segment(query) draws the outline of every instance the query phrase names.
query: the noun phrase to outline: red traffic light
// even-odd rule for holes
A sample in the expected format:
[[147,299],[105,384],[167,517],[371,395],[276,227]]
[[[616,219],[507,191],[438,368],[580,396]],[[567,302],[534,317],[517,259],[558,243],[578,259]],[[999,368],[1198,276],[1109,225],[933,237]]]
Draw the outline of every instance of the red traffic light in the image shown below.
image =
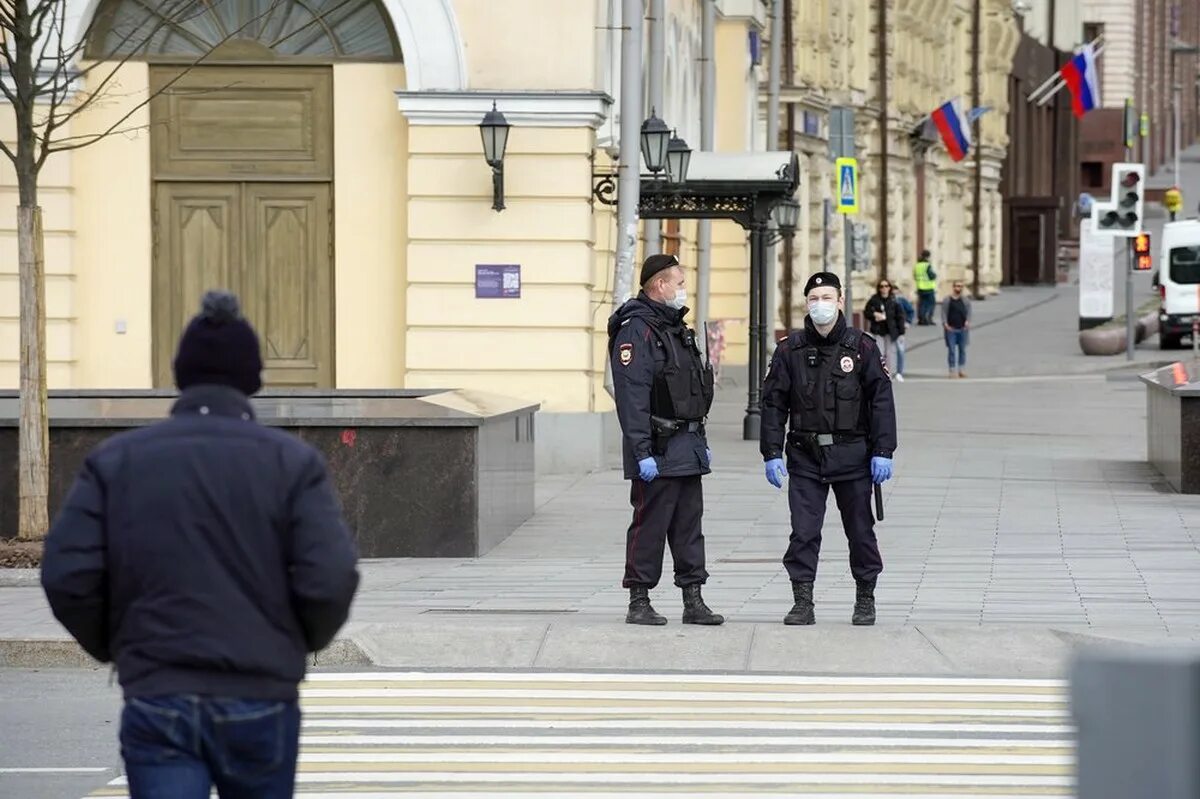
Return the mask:
[[1135,253],[1139,256],[1143,256],[1150,257],[1151,247],[1150,235],[1146,232],[1135,236],[1134,243]]
[[1152,271],[1152,260],[1150,255],[1145,254],[1143,255],[1138,255],[1136,262],[1136,271]]
[[1133,171],[1125,173],[1120,182],[1122,186],[1129,187],[1135,186],[1140,182],[1140,177],[1138,173]]

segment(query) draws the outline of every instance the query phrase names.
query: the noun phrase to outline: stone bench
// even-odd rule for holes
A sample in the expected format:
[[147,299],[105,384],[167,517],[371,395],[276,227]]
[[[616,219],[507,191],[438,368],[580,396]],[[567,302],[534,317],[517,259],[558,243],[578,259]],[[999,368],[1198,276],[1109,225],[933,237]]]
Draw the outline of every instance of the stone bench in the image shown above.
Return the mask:
[[1181,361],[1158,369],[1141,377],[1147,389],[1147,450],[1150,463],[1158,469],[1175,489],[1182,493],[1200,493],[1200,361]]
[[[334,482],[363,557],[476,557],[488,551],[534,514],[534,415],[539,407],[519,400],[464,390],[289,390],[264,392],[252,400],[260,422],[291,432],[316,447],[327,459]],[[50,393],[50,513],[54,516],[86,454],[103,440],[118,432],[165,419],[176,395],[168,391],[56,391]],[[0,463],[8,465],[0,470],[0,535],[15,536],[17,524],[18,395],[13,391],[0,392]]]

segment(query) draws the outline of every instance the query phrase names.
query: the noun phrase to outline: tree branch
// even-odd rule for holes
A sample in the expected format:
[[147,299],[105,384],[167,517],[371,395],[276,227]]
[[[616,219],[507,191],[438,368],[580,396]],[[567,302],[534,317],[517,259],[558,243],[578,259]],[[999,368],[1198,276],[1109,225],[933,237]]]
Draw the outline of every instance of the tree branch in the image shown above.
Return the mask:
[[[56,153],[79,149],[93,144],[95,140],[92,134],[83,134],[76,136],[70,136],[52,141],[53,148],[51,152]],[[104,136],[113,136],[144,132],[150,130],[156,123],[146,123],[123,128],[107,131]],[[72,144],[63,144],[72,141],[77,142]]]

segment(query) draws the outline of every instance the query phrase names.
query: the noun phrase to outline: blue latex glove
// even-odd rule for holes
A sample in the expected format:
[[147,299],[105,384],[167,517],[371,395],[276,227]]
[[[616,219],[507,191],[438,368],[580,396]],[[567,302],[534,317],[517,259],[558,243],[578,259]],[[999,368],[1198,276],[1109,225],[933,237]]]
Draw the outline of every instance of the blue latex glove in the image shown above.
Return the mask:
[[651,482],[660,475],[656,461],[653,457],[647,457],[638,462],[640,474],[640,478],[647,483]]
[[713,461],[711,448],[706,448],[706,452],[707,464],[711,467]]
[[880,484],[889,480],[892,476],[892,459],[879,456],[874,456],[871,461],[871,470],[874,483]]
[[775,488],[782,488],[787,472],[784,460],[779,458],[768,460],[765,464],[765,472],[766,478]]

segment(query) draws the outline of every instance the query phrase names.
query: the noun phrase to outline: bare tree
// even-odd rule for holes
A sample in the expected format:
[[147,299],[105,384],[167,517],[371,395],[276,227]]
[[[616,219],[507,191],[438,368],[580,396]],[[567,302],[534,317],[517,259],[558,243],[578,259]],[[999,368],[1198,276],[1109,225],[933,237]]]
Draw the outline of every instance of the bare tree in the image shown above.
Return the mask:
[[[66,0],[0,0],[0,91],[12,107],[17,138],[13,143],[0,141],[0,151],[14,163],[19,194],[18,219],[20,322],[19,539],[41,539],[48,529],[49,441],[45,333],[46,328],[42,214],[38,201],[39,176],[50,155],[89,146],[113,134],[138,129],[127,125],[134,115],[224,44],[255,28],[260,33],[283,0],[277,0],[203,50],[170,81],[144,98],[137,98],[127,112],[101,131],[68,136],[63,127],[113,91],[118,70],[173,27],[195,16],[209,14],[223,0],[158,0],[145,5],[154,12],[138,22],[94,19],[70,41]],[[321,24],[347,4],[339,3],[289,33],[289,37]],[[96,24],[108,24],[102,52],[87,51]]]

